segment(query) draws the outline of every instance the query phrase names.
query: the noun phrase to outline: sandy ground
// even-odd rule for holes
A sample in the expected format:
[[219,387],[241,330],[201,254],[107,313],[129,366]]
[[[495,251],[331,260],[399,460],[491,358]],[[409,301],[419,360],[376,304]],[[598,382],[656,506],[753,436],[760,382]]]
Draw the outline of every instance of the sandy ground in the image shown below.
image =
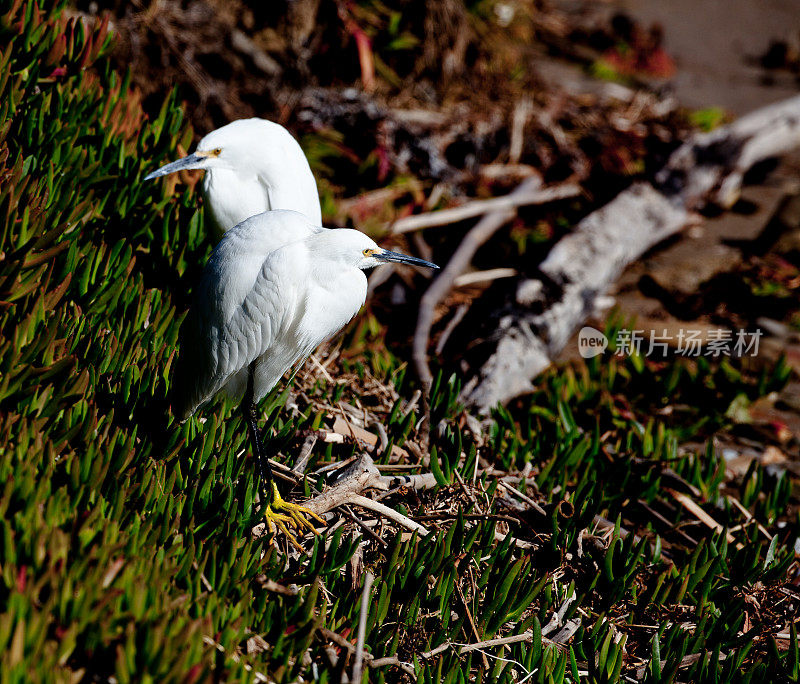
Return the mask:
[[758,63],[758,58],[765,53],[773,40],[785,41],[796,49],[800,46],[800,2],[796,0],[615,0],[608,4],[608,11],[623,10],[646,25],[657,22],[663,25],[667,52],[677,60],[678,72],[674,80],[675,92],[680,102],[690,108],[719,106],[737,115],[798,93],[798,86],[793,76],[787,73],[767,74]]

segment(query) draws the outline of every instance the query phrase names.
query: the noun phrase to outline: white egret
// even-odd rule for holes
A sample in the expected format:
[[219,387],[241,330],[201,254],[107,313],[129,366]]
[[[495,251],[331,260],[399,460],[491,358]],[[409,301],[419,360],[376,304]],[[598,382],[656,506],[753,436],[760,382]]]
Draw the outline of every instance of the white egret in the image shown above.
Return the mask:
[[182,170],[204,169],[203,187],[207,216],[216,238],[245,219],[266,211],[280,209],[294,210],[303,214],[316,226],[321,226],[321,211],[316,183],[304,153],[295,138],[280,124],[257,118],[235,121],[209,133],[199,142],[194,153],[164,166],[146,176],[146,181]]
[[[314,528],[301,514],[312,512],[283,500],[277,490],[259,436],[256,417],[256,403],[270,391],[290,368],[307,358],[320,343],[333,336],[353,318],[365,301],[368,286],[364,270],[391,261],[433,268],[439,268],[430,262],[380,248],[372,239],[358,231],[349,229],[327,230],[319,228],[295,211],[270,211],[252,217],[229,230],[215,248],[205,268],[192,305],[181,330],[180,351],[172,382],[172,409],[177,418],[184,420],[220,392],[236,397],[243,395],[242,404],[262,485],[272,485],[264,495],[264,512],[270,532],[277,526],[297,545],[287,526]],[[275,235],[294,235],[300,237],[275,248]]]

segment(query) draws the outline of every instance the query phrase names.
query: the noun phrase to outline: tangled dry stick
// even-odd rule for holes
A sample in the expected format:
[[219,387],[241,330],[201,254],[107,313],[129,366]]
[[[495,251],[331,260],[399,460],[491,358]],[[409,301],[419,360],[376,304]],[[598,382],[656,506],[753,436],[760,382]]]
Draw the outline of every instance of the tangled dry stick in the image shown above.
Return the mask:
[[[320,516],[338,506],[346,504],[353,504],[373,511],[412,531],[416,531],[423,536],[429,533],[427,528],[385,505],[363,496],[362,492],[372,488],[386,491],[401,484],[413,485],[410,477],[386,476],[381,475],[370,456],[365,454],[349,466],[335,484],[324,492],[303,504],[307,508]],[[418,488],[430,488],[436,486],[434,475],[413,476],[413,484]]]

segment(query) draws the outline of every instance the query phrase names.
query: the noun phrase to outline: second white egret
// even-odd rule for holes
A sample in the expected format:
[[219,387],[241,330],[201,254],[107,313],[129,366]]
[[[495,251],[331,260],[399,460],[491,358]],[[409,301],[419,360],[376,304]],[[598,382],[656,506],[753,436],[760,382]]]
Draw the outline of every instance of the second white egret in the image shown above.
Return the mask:
[[281,125],[258,117],[235,121],[209,133],[200,141],[192,154],[164,166],[146,176],[145,181],[183,170],[204,169],[203,188],[207,215],[212,231],[217,239],[226,231],[248,218],[265,211],[281,209],[298,211],[316,226],[321,226],[321,210],[316,182],[304,153],[295,138]]
[[[291,211],[271,211],[249,218],[226,233],[214,250],[206,266],[190,310],[182,326],[179,356],[172,383],[172,405],[174,414],[182,421],[220,392],[243,399],[242,404],[262,485],[264,512],[270,532],[279,527],[297,545],[287,526],[314,528],[303,516],[312,512],[283,500],[278,491],[258,433],[256,403],[272,389],[288,370],[306,358],[322,342],[333,336],[355,316],[367,298],[367,279],[363,271],[389,261],[438,269],[434,263],[383,249],[363,233],[352,229],[322,230],[299,213]],[[275,236],[292,235],[300,237],[275,248]]]

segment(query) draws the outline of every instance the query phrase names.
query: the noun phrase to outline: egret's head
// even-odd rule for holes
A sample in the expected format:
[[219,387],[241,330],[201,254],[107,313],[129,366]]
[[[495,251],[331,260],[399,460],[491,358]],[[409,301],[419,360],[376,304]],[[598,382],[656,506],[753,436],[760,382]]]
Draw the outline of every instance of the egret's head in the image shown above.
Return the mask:
[[357,230],[347,229],[333,229],[326,231],[321,237],[329,242],[329,250],[347,264],[365,270],[390,262],[406,264],[429,268],[438,269],[437,265],[425,260],[381,248],[371,238]]
[[286,136],[291,137],[287,130],[278,124],[260,119],[245,119],[235,121],[209,133],[199,142],[195,151],[186,157],[165,165],[146,176],[145,181],[183,170],[211,170],[217,168],[223,168],[236,171],[259,170],[270,154],[275,155],[280,150]]

